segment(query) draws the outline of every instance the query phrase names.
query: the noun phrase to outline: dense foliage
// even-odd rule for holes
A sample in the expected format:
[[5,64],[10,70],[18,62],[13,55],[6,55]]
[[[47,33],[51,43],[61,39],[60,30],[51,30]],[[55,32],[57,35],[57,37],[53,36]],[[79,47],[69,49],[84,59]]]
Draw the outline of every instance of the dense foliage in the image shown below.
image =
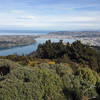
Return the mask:
[[100,78],[99,74],[100,70],[100,55],[99,51],[90,46],[84,45],[79,41],[77,41],[71,44],[67,43],[68,44],[64,44],[62,40],[57,43],[53,43],[52,44],[50,40],[43,44],[40,44],[36,52],[35,53],[28,56],[24,56],[13,55],[2,57],[0,57],[0,100],[93,100],[93,98],[97,100],[100,100]]
[[[25,67],[15,63],[8,60],[2,60],[3,62],[1,66],[0,67],[5,68],[2,70],[1,68],[1,73],[3,72],[7,70],[6,69],[8,66],[10,69],[8,73],[3,75],[1,74],[0,73],[0,100],[81,100],[85,97],[91,98],[95,97],[99,97],[99,92],[98,90],[100,89],[98,84],[100,84],[100,78],[98,74],[94,71],[88,68],[80,68],[75,72],[68,66],[66,66],[62,64],[55,64],[53,65],[45,63],[39,64],[38,67],[32,67],[34,68],[27,66]],[[13,69],[12,67],[13,65]]]
[[87,65],[91,68],[99,72],[100,72],[100,67],[99,69],[100,63],[100,52],[93,48],[87,45],[82,44],[80,41],[75,41],[74,43],[70,44],[69,43],[65,44],[64,45],[63,41],[59,41],[58,43],[51,43],[50,39],[49,41],[45,41],[47,42],[43,44],[40,44],[37,50],[36,54],[37,54],[36,56],[40,58],[55,59],[61,59],[60,62],[61,60],[64,61],[64,58],[66,62],[70,60],[70,61],[74,61],[74,62],[83,64]]

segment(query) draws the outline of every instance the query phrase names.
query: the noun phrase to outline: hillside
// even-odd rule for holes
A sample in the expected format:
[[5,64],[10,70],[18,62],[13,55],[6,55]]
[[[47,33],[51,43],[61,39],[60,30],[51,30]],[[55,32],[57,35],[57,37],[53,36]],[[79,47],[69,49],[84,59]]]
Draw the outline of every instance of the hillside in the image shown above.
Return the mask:
[[94,100],[92,99],[100,100],[100,75],[99,77],[100,71],[100,51],[95,49],[95,48],[83,44],[79,41],[75,41],[75,42],[71,44],[67,43],[65,46],[61,40],[57,43],[53,43],[49,40],[50,41],[46,41],[46,43],[39,45],[39,46],[36,52],[30,55],[26,56],[10,55],[11,56],[0,57],[0,100]]

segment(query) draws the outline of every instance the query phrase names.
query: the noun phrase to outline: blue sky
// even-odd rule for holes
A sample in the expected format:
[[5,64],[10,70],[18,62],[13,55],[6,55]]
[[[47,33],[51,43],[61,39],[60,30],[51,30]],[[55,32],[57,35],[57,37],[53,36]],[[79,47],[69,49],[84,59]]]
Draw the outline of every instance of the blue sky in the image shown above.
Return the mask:
[[25,29],[42,30],[100,30],[100,0],[0,0],[0,29]]

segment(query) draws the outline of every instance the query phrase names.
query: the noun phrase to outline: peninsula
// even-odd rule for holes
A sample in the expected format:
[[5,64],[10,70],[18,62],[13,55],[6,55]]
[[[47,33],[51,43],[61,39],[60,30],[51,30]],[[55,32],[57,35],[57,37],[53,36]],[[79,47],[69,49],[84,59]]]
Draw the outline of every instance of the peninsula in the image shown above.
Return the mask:
[[0,49],[5,49],[14,47],[23,46],[24,46],[36,43],[35,37],[36,38],[38,37],[34,35],[1,35],[0,38]]

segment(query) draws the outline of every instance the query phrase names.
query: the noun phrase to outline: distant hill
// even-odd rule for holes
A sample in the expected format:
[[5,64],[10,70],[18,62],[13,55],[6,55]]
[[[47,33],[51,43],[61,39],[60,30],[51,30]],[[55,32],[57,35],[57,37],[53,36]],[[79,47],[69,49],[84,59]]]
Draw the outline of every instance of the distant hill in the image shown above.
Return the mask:
[[65,31],[60,31],[56,32],[51,32],[48,34],[61,35],[73,36],[77,36],[88,37],[96,37],[100,36],[100,32],[96,31],[81,31],[77,32]]

